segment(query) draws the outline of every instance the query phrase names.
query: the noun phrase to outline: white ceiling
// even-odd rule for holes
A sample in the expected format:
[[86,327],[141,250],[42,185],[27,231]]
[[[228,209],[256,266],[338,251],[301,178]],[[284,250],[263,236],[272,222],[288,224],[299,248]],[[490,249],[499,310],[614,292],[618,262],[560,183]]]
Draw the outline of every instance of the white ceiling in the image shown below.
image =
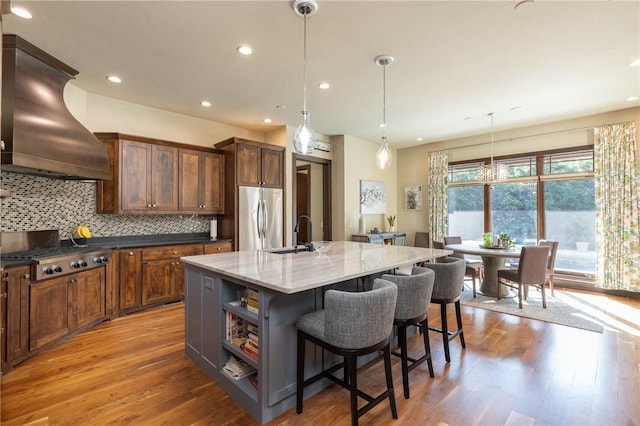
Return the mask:
[[[373,62],[377,54],[393,55],[396,61],[386,69],[387,134],[391,145],[398,147],[489,132],[490,121],[486,114],[494,111],[495,131],[637,106],[640,101],[624,101],[627,97],[640,95],[640,68],[628,65],[640,56],[640,1],[536,1],[530,8],[514,10],[515,1],[318,1],[318,12],[307,20],[308,107],[315,132],[329,135],[346,134],[372,141],[380,140],[382,115],[382,68]],[[278,125],[298,126],[302,101],[303,43],[303,18],[295,14],[289,1],[13,1],[13,5],[24,5],[36,15],[30,22],[8,14],[3,17],[3,33],[18,35],[80,71],[73,84],[89,92],[237,126],[266,131]],[[245,58],[235,51],[238,44],[251,44],[254,54]],[[118,74],[124,82],[117,86],[104,79],[107,74]],[[328,81],[332,87],[324,92],[316,87],[320,81]],[[206,98],[214,105],[207,110],[198,104]],[[274,121],[268,126],[262,122],[266,116]]]

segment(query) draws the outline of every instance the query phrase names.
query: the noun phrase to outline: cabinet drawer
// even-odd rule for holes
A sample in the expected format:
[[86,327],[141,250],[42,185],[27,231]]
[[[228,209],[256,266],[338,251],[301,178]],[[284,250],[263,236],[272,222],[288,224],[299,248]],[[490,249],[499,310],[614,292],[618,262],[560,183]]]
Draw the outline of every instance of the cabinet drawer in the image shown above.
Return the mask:
[[142,250],[142,262],[153,260],[176,258],[187,256],[203,254],[203,244],[194,244],[190,245],[183,245],[165,246],[158,248]]
[[204,254],[210,254],[230,252],[232,251],[232,245],[229,241],[224,243],[220,243],[206,244],[204,246]]

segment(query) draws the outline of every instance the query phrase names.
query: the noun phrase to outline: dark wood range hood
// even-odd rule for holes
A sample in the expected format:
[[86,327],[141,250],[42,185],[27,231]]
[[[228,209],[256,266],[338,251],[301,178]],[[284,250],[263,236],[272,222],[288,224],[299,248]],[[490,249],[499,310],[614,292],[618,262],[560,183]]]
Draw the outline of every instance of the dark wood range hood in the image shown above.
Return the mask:
[[1,169],[5,171],[64,179],[110,179],[109,161],[108,156],[101,142],[72,116],[64,103],[63,92],[65,84],[77,75],[77,71],[26,41],[15,35],[3,35],[2,70],[2,99],[1,134],[6,146],[1,155]]

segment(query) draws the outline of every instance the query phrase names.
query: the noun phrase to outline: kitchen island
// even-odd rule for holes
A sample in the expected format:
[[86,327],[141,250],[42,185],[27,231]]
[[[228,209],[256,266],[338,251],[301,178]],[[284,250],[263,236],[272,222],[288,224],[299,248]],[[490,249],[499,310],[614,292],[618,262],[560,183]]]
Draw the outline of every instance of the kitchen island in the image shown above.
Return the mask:
[[[452,253],[448,250],[337,241],[327,253],[303,252],[282,254],[264,251],[243,251],[209,255],[182,257],[185,264],[185,354],[257,420],[264,423],[295,406],[296,354],[296,334],[295,321],[302,315],[322,308],[324,291],[330,288],[360,288],[366,280],[378,274]],[[305,372],[310,376],[319,372],[323,362],[327,365],[339,361],[311,345],[307,351]],[[252,374],[237,379],[223,369],[231,356],[250,368]],[[311,396],[331,383],[327,381],[320,381],[305,389],[305,397]],[[253,334],[252,351],[245,347],[243,339],[249,333]]]

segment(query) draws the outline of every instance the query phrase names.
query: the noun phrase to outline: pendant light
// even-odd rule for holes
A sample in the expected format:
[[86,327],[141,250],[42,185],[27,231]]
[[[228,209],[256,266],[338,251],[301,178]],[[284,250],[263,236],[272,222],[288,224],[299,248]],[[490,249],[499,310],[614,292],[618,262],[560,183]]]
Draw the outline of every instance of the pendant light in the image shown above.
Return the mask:
[[307,72],[306,74],[306,28],[307,16],[311,16],[315,14],[318,7],[315,0],[295,0],[293,3],[293,8],[296,13],[304,18],[304,45],[303,68],[303,98],[302,121],[294,133],[294,147],[297,152],[303,154],[312,154],[315,142],[315,134],[309,123],[309,113],[307,109],[306,100]]
[[488,114],[491,119],[491,151],[490,164],[486,164],[479,167],[477,171],[477,180],[486,184],[508,180],[508,170],[507,165],[494,162],[493,155],[494,136],[493,127],[493,121],[494,113],[492,112]]
[[382,130],[381,146],[376,153],[376,165],[381,170],[386,169],[391,167],[392,159],[392,155],[388,145],[386,134],[386,66],[394,62],[393,56],[381,55],[374,59],[375,63],[383,67],[383,72],[383,118],[381,126]]

